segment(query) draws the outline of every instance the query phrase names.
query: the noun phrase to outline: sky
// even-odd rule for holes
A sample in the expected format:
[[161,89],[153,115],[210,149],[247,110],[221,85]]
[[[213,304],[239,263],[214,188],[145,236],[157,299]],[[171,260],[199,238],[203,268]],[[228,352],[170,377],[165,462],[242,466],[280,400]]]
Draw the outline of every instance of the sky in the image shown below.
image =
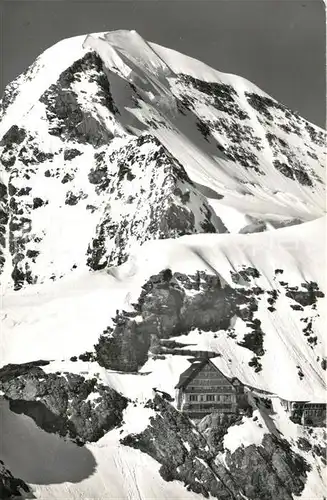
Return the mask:
[[76,35],[119,29],[135,29],[145,39],[171,48],[198,59],[223,72],[238,74],[253,82],[276,99],[297,111],[305,118],[321,127],[325,127],[326,95],[326,29],[325,8],[323,0],[101,0],[0,0],[2,29],[1,34],[1,95],[5,85],[28,67],[41,52],[61,39]]

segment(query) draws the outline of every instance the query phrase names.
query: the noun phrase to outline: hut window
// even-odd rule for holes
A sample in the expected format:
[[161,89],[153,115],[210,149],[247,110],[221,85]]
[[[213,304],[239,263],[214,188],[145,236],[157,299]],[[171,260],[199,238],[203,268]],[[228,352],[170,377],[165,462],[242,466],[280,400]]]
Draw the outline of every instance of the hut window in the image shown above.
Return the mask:
[[214,401],[214,395],[210,395],[212,394],[208,395],[207,394],[206,399],[208,401]]
[[190,397],[190,401],[198,401],[198,396],[193,394],[191,394]]

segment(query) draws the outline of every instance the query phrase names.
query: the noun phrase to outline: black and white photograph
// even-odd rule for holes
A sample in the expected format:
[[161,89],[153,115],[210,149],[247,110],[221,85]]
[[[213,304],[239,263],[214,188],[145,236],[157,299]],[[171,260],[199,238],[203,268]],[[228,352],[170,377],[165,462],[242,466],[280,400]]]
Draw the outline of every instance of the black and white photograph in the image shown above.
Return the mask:
[[327,500],[327,457],[326,242],[326,5],[324,0],[0,0],[0,500]]

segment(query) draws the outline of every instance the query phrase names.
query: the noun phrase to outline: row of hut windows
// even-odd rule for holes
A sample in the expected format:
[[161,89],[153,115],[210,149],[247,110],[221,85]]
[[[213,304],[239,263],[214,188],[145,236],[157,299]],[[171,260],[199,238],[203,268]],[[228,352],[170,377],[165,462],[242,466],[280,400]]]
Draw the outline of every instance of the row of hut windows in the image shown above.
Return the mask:
[[223,386],[219,386],[217,387],[213,385],[212,386],[212,381],[209,381],[205,384],[198,384],[197,380],[196,383],[198,385],[189,386],[188,389],[193,390],[197,389],[199,385],[206,385],[206,389],[210,389],[209,388],[218,392],[233,392],[233,388],[232,387],[227,385]]
[[186,406],[184,409],[185,412],[190,413],[201,411],[209,413],[209,410],[213,410],[213,412],[218,411],[227,410],[229,413],[232,409],[231,406],[232,405],[227,403],[223,404],[219,404],[219,409],[212,401],[211,406],[207,403],[195,403],[191,405]]
[[194,402],[197,401],[209,401],[214,402],[212,401],[221,402],[219,401],[226,402],[231,402],[235,401],[233,395],[227,395],[209,394],[205,395],[191,394],[189,396],[189,400]]
[[216,385],[227,385],[225,380],[220,379],[222,378],[211,377],[207,378],[208,377],[197,377],[193,380],[193,384],[205,385],[208,384],[213,383]]
[[305,408],[305,415],[313,415],[317,416],[322,415],[323,411],[320,409],[311,409],[311,408],[309,409]]

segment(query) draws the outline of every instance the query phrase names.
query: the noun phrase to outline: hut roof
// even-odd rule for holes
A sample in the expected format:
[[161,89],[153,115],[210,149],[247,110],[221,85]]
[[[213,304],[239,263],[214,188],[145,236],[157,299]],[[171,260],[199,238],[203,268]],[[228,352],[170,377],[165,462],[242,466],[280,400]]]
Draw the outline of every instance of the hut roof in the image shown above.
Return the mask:
[[236,378],[231,379],[224,375],[214,363],[208,358],[199,359],[194,361],[188,369],[181,374],[178,384],[175,387],[176,389],[185,388],[202,369],[206,364],[210,364],[218,372],[231,384],[237,380],[240,384],[240,381]]

